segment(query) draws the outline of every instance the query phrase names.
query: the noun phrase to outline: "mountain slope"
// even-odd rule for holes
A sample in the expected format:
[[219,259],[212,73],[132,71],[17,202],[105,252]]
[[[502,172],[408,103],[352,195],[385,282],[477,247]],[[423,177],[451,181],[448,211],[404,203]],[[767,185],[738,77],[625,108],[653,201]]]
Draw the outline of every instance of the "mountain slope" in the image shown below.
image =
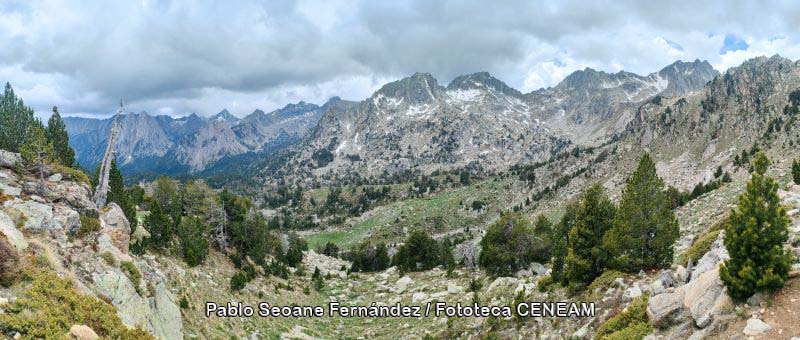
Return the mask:
[[359,169],[374,174],[386,170],[391,172],[417,168],[432,170],[441,167],[451,168],[474,167],[498,169],[523,160],[537,160],[546,158],[556,149],[563,147],[567,142],[551,134],[546,127],[533,117],[521,94],[484,72],[458,78],[445,89],[429,74],[419,73],[385,85],[369,98],[348,108],[338,108],[327,111],[302,148],[301,156],[312,160],[314,166],[338,169]]
[[535,91],[527,95],[528,103],[535,108],[541,119],[556,127],[571,139],[577,142],[593,144],[623,130],[625,126],[632,118],[632,114],[641,103],[656,96],[666,96],[673,97],[682,96],[702,89],[704,85],[718,74],[707,61],[696,60],[690,63],[678,61],[657,72],[645,76],[623,71],[611,74],[589,68],[573,72],[555,87]]
[[523,94],[485,72],[459,76],[445,87],[429,74],[419,73],[385,85],[368,98],[346,109],[327,109],[317,126],[298,150],[298,164],[306,164],[317,173],[376,175],[401,171],[469,168],[481,171],[504,170],[517,163],[544,161],[573,144],[597,145],[622,132],[643,103],[654,98],[688,95],[699,90],[718,73],[707,62],[697,60],[693,62],[676,62],[645,77],[624,71],[612,74],[588,69],[576,71],[554,87]]
[[[302,138],[317,122],[325,105],[321,106],[300,102],[268,113],[258,110],[243,119],[236,118],[226,110],[207,118],[194,114],[178,118],[166,116],[152,116],[146,113],[130,113],[122,115],[120,137],[115,147],[122,170],[128,174],[145,173],[166,173],[171,174],[196,173],[225,158],[249,152],[260,153],[266,145],[274,146],[277,139],[286,140],[287,136],[295,140]],[[97,119],[66,117],[65,121],[77,159],[84,166],[90,169],[100,162],[113,119]],[[339,98],[333,98],[329,103],[336,102]]]

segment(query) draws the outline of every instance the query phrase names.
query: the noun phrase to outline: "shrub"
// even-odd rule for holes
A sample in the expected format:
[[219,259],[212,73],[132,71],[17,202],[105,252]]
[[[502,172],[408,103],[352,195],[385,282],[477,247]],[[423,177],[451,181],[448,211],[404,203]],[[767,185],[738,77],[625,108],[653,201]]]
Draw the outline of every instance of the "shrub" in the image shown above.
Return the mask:
[[792,168],[792,174],[793,182],[796,184],[800,184],[800,160],[795,160],[793,161]]
[[4,237],[0,237],[0,286],[10,286],[15,280],[17,276],[19,261],[19,255],[9,242]]
[[692,244],[686,251],[679,259],[679,263],[687,263],[688,259],[692,261],[692,263],[696,263],[703,255],[709,251],[719,235],[720,231],[719,229],[715,230],[711,230],[702,235],[696,240]]
[[598,327],[595,337],[598,340],[623,339],[641,339],[652,332],[653,330],[649,323],[646,312],[648,297],[644,296],[631,302],[627,309],[616,315]]
[[100,254],[102,258],[105,262],[107,264],[110,266],[112,266],[115,264],[115,260],[114,256],[110,252],[106,251]]
[[185,296],[182,296],[179,303],[181,309],[188,309],[189,307],[189,303]]
[[482,282],[477,280],[478,279],[473,278],[470,282],[470,286],[469,287],[470,291],[474,292],[478,292],[483,286]]
[[129,261],[122,261],[120,264],[120,269],[128,276],[135,288],[137,292],[140,296],[143,296],[143,293],[141,289],[141,281],[142,277],[141,273],[135,265],[135,264]]
[[26,289],[23,296],[5,307],[6,312],[0,315],[0,324],[5,334],[13,334],[18,331],[24,338],[60,338],[67,333],[72,325],[80,324],[87,325],[103,338],[116,339],[154,339],[151,335],[139,328],[135,329],[128,329],[118,317],[116,309],[111,305],[88,295],[81,294],[73,288],[73,284],[69,280],[60,278],[55,273],[33,269],[26,275],[32,280]]
[[551,290],[553,285],[555,284],[555,282],[552,276],[548,275],[549,276],[545,276],[540,279],[537,286],[539,291],[543,293]]
[[232,291],[237,291],[243,289],[247,283],[248,282],[250,281],[249,275],[241,271],[237,271],[232,277],[230,283],[230,287]]
[[55,173],[62,173],[65,177],[65,178],[73,180],[79,182],[90,184],[90,180],[87,174],[81,170],[65,166],[59,163],[51,163],[52,167],[53,167],[52,171]]
[[606,270],[589,285],[589,290],[592,291],[598,288],[605,290],[611,287],[616,279],[624,277],[624,273],[614,270]]
[[80,215],[80,226],[77,232],[77,237],[82,238],[92,233],[96,232],[100,230],[100,222],[98,216],[84,215]]

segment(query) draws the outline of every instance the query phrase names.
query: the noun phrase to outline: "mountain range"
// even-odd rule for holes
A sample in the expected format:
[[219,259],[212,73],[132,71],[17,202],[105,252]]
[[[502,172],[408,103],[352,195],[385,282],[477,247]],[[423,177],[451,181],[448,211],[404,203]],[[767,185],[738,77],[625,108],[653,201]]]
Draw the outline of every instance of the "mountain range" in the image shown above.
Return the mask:
[[[196,173],[227,157],[248,153],[264,152],[276,146],[288,145],[298,140],[314,127],[324,111],[341,100],[335,97],[322,106],[302,102],[287,105],[280,109],[268,113],[258,110],[241,119],[224,110],[210,117],[204,117],[194,114],[178,118],[163,115],[153,116],[145,112],[122,114],[120,118],[121,131],[115,146],[118,164],[124,173],[165,173],[169,174]],[[75,150],[78,163],[90,169],[100,162],[114,118],[99,119],[72,117],[64,118],[71,139],[70,143]]]
[[[360,102],[345,101],[335,96],[322,106],[301,102],[267,113],[257,110],[241,120],[224,110],[208,118],[193,114],[184,117],[152,116],[146,113],[126,113],[121,118],[122,130],[116,146],[118,161],[124,173],[197,173],[239,155],[254,154],[264,159],[271,152],[291,146],[296,152],[297,161],[318,173],[351,171],[354,167],[368,174],[416,169],[427,171],[443,167],[497,170],[525,161],[544,160],[572,144],[589,145],[599,144],[624,129],[633,116],[635,106],[656,96],[671,97],[681,96],[697,91],[719,74],[707,61],[677,62],[645,77],[625,71],[609,73],[588,68],[574,72],[554,87],[523,93],[485,72],[459,76],[443,87],[431,74],[419,73],[384,85],[370,97]],[[69,117],[65,120],[78,161],[87,168],[95,167],[102,155],[112,120]]]

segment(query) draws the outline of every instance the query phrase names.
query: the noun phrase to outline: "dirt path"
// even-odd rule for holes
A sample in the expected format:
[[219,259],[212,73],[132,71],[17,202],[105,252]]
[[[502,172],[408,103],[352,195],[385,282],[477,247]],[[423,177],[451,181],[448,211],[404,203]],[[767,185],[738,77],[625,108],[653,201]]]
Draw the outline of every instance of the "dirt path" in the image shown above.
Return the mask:
[[[773,296],[772,300],[764,310],[764,312],[759,318],[772,327],[770,331],[752,338],[757,339],[790,339],[793,337],[800,337],[800,279],[796,278],[788,281],[784,288]],[[743,330],[746,326],[747,320],[753,313],[761,309],[753,306],[745,319],[739,319],[728,325],[727,329],[721,334],[711,337],[714,339],[732,339],[735,337],[742,339],[750,338],[743,334]]]

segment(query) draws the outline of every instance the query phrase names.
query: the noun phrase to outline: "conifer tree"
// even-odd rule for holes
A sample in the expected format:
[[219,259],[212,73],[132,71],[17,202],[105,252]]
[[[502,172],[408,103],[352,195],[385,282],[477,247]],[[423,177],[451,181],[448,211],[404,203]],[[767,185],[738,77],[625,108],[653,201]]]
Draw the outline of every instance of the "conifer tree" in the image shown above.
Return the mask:
[[535,254],[534,247],[544,242],[534,239],[530,222],[518,213],[506,213],[494,224],[488,228],[485,235],[480,243],[481,249],[478,262],[490,275],[505,276],[512,275],[517,271],[528,266],[534,259]]
[[136,215],[136,209],[124,184],[124,178],[120,170],[117,166],[116,158],[112,159],[112,160],[109,172],[109,189],[107,201],[116,203],[123,211],[124,215],[131,225],[131,233],[136,229],[138,222]]
[[542,246],[535,250],[537,254],[534,255],[543,262],[546,262],[550,260],[552,256],[553,245],[550,237],[553,232],[553,223],[546,217],[542,214],[540,214],[535,221],[533,228],[534,238],[540,242]]
[[725,228],[724,243],[730,255],[730,259],[725,262],[720,269],[720,277],[732,298],[741,300],[746,299],[755,293],[764,290],[773,291],[783,286],[788,276],[792,256],[784,248],[784,244],[788,239],[788,229],[789,219],[777,195],[778,184],[771,178],[764,175],[770,162],[762,151],[754,157],[754,172],[744,191],[739,197],[739,204],[731,213]]
[[208,253],[209,244],[204,235],[204,227],[198,217],[191,216],[182,219],[177,231],[180,238],[180,250],[185,262],[191,267],[199,265],[203,263]]
[[64,123],[58,111],[57,107],[53,107],[53,113],[48,121],[47,128],[47,136],[49,140],[53,145],[55,158],[61,164],[68,167],[72,167],[75,162],[75,152],[69,145],[69,137]]
[[792,168],[792,175],[794,183],[800,185],[800,160],[797,159],[793,161]]
[[558,224],[554,227],[550,238],[553,249],[552,270],[551,274],[553,281],[557,282],[566,283],[564,269],[569,246],[569,233],[576,221],[577,212],[579,208],[578,202],[574,201],[567,204],[564,214]]
[[150,246],[157,250],[164,250],[168,248],[172,240],[173,230],[169,215],[165,211],[160,202],[155,201],[150,203],[150,214],[145,219],[145,227],[150,235],[149,242]]
[[655,164],[648,154],[644,154],[640,160],[637,168],[627,181],[626,186],[623,191],[620,204],[616,214],[613,227],[609,230],[604,239],[604,246],[610,253],[615,267],[623,271],[634,272],[640,270],[668,266],[673,260],[673,244],[677,240],[679,231],[676,217],[670,207],[670,201],[664,189],[664,182],[656,173]]
[[47,140],[45,128],[41,122],[37,119],[28,127],[29,131],[24,143],[20,148],[20,152],[23,159],[30,164],[34,164],[37,168],[41,178],[43,181],[44,169],[45,163],[53,159],[53,145]]
[[388,253],[388,249],[384,243],[379,243],[376,249],[376,270],[383,270],[387,269],[390,265],[391,261]]
[[0,99],[0,149],[8,150],[14,152],[19,152],[21,147],[26,140],[29,133],[36,131],[30,128],[36,121],[33,110],[25,105],[22,99],[18,98],[10,84],[6,83],[3,95]]
[[583,195],[580,201],[574,224],[569,233],[569,248],[566,260],[566,280],[570,282],[570,287],[580,287],[588,284],[602,273],[606,266],[607,255],[603,245],[603,238],[607,230],[611,228],[613,223],[616,209],[599,184],[594,184]]

